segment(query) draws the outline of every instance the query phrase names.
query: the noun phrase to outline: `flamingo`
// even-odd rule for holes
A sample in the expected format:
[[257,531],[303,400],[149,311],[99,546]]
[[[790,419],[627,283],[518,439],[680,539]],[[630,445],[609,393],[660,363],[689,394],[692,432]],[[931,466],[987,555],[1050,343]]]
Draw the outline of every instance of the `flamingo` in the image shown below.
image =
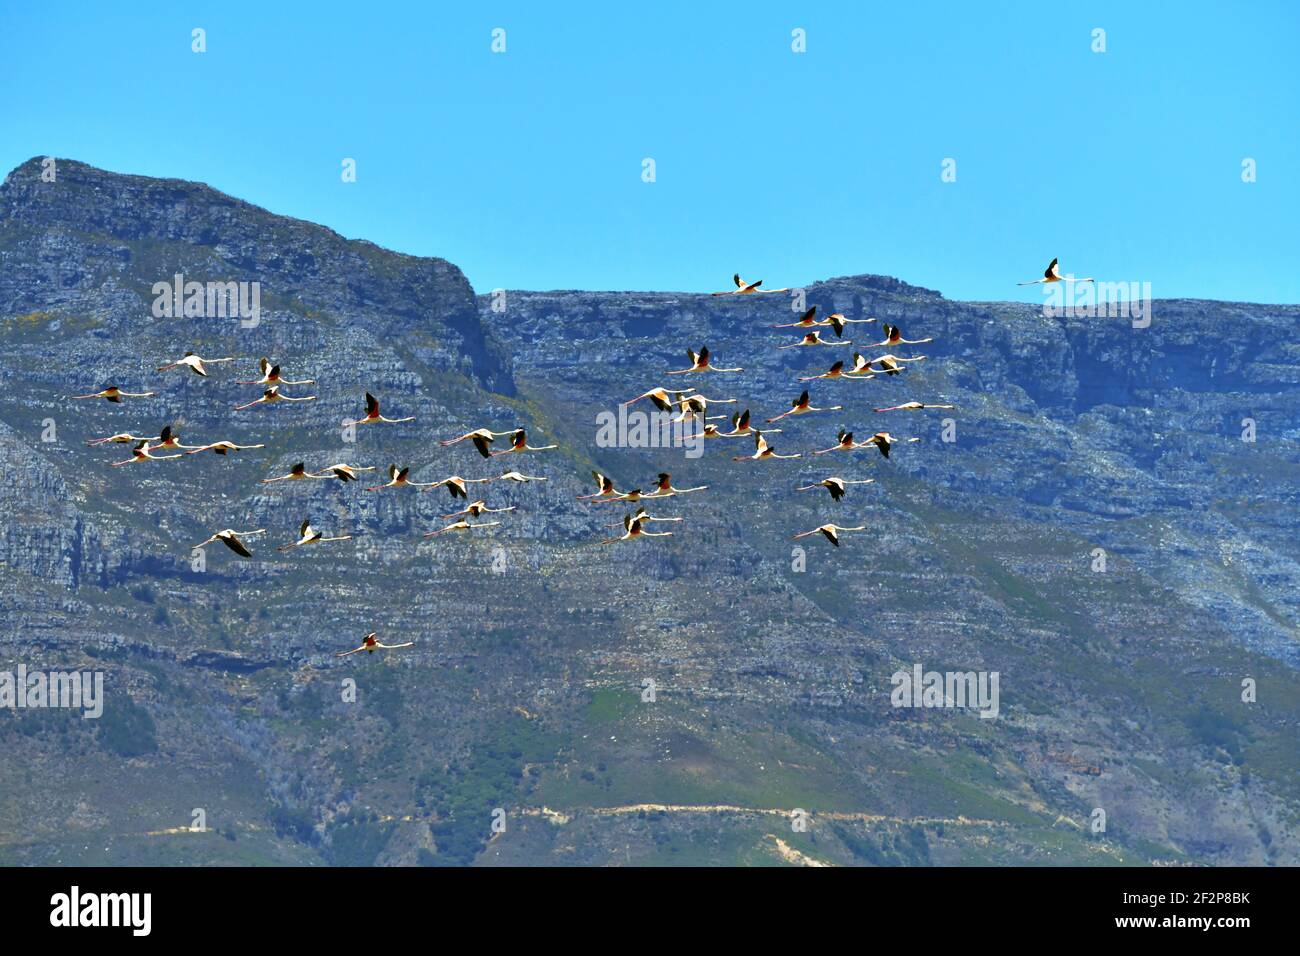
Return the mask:
[[671,497],[677,495],[707,490],[708,486],[700,486],[683,489],[672,488],[670,473],[659,473],[655,485],[655,491],[642,496],[647,499]]
[[377,640],[377,632],[371,632],[364,637],[361,645],[353,650],[337,653],[336,657],[341,658],[364,651],[371,655],[377,649],[389,650],[414,646],[414,641],[391,645],[383,644]]
[[258,380],[237,382],[236,384],[247,385],[298,385],[315,384],[315,380],[286,380],[281,377],[281,368],[279,364],[272,365],[266,357],[261,357],[259,361],[259,368],[262,374]]
[[[747,408],[743,413],[733,414],[731,420],[733,427],[731,432],[724,433],[719,437],[744,437],[758,434],[750,425],[750,413]],[[766,433],[780,433],[783,429],[768,429]]]
[[589,500],[599,498],[610,495],[616,495],[620,493],[616,490],[614,482],[611,478],[593,470],[591,473],[597,484],[599,490],[594,494],[577,496],[577,500]]
[[815,330],[805,334],[799,342],[782,346],[778,346],[778,350],[785,350],[799,347],[818,346],[826,346],[835,347],[852,345],[852,341],[847,341],[833,342],[822,340],[820,330]]
[[[856,370],[844,371],[844,360],[834,362],[827,372],[815,376],[801,377],[797,380],[802,382],[823,379],[866,379],[874,377],[874,374],[855,374]],[[855,352],[855,359],[859,356]]]
[[[709,403],[720,404],[735,404],[739,401],[735,399],[720,400],[716,399],[709,399],[701,395],[694,395],[681,399],[679,403],[681,411],[677,417],[670,419],[670,424],[698,420],[704,422],[708,422],[707,410]],[[714,416],[714,418],[725,418],[725,416]]]
[[852,527],[841,527],[834,524],[825,524],[811,530],[794,535],[795,540],[821,532],[834,546],[839,547],[839,533],[854,532],[867,530],[867,525]]
[[1053,258],[1046,269],[1042,278],[1018,283],[1021,286],[1044,283],[1065,282],[1091,282],[1095,281],[1092,277],[1078,279],[1068,276],[1064,277],[1060,275],[1057,258]]
[[[903,440],[898,439],[886,432],[881,432],[874,435],[866,441],[863,445],[875,445],[878,449],[883,457],[887,459],[890,457],[890,450],[893,445],[898,443]],[[908,443],[916,443],[920,441],[920,438],[912,437],[904,440]]]
[[424,534],[423,537],[428,538],[451,532],[470,530],[500,525],[501,521],[493,521],[474,524],[469,522],[465,519],[461,519],[443,528]]
[[902,362],[910,363],[926,360],[926,356],[916,356],[905,359],[888,353],[871,361],[881,366],[880,371],[887,375],[892,376],[896,375],[909,366]]
[[643,493],[638,487],[627,492],[620,492],[614,491],[610,497],[600,497],[593,500],[594,504],[625,502],[634,503],[651,496]]
[[495,478],[487,479],[483,479],[488,481],[499,480],[506,480],[521,483],[536,481],[544,481],[549,479],[541,476],[528,476],[516,471],[509,471]]
[[121,403],[121,398],[150,397],[158,394],[152,391],[136,393],[124,391],[116,386],[110,386],[99,392],[83,395],[71,396],[73,400],[102,398],[113,403]]
[[293,397],[281,394],[277,384],[266,388],[260,398],[251,402],[235,407],[236,411],[243,410],[261,404],[272,404],[284,401],[291,402],[304,402],[315,400],[317,396]]
[[815,315],[818,307],[814,305],[805,311],[797,321],[793,323],[774,325],[770,327],[774,329],[797,328],[810,328],[824,323],[815,320]]
[[424,491],[429,491],[445,485],[452,498],[459,497],[467,500],[467,492],[466,485],[470,483],[485,483],[495,480],[490,478],[467,479],[454,475],[444,479],[424,486]]
[[205,366],[209,364],[216,364],[236,361],[234,358],[204,359],[188,350],[180,360],[162,365],[157,367],[157,371],[161,372],[180,367],[188,368],[196,374],[202,377],[207,377],[208,373]]
[[761,293],[777,293],[789,291],[789,288],[771,289],[760,289],[763,279],[747,283],[738,273],[733,275],[733,282],[736,286],[735,290],[730,290],[712,293],[713,296],[722,296]]
[[195,549],[202,548],[215,541],[220,541],[233,551],[244,557],[251,557],[252,553],[243,542],[243,538],[267,533],[265,528],[252,531],[236,531],[232,529],[223,529],[202,542],[194,546]]
[[229,441],[223,440],[200,446],[184,446],[190,449],[185,453],[189,455],[198,454],[205,451],[211,451],[216,454],[225,456],[234,451],[266,448],[265,444],[240,445]]
[[499,508],[494,508],[487,506],[486,502],[482,500],[476,500],[463,509],[459,511],[441,516],[445,519],[456,517],[462,515],[467,515],[471,517],[478,517],[486,513],[501,513],[510,512],[516,510],[515,506]]
[[668,390],[661,387],[656,387],[628,401],[621,403],[622,408],[649,397],[655,405],[662,411],[671,411],[672,407],[683,397],[697,389],[691,388],[679,390]]
[[182,457],[182,454],[156,456],[151,454],[152,448],[147,441],[142,441],[134,447],[131,459],[110,463],[114,466],[120,466],[130,464],[135,462],[173,459]]
[[799,397],[791,401],[791,409],[773,418],[767,419],[768,424],[774,423],[788,416],[804,414],[815,412],[842,410],[843,406],[834,406],[823,408],[811,407],[808,390],[804,390]]
[[933,338],[928,337],[918,340],[908,340],[903,338],[900,327],[886,323],[881,326],[886,338],[882,341],[870,344],[866,347],[885,347],[902,344],[912,345],[932,342]]
[[358,474],[364,472],[371,472],[377,470],[372,466],[366,467],[352,466],[345,463],[337,463],[327,467],[320,472],[308,474],[304,477],[315,479],[337,478],[340,482],[345,483],[358,480]]
[[756,449],[754,455],[733,457],[734,461],[777,459],[783,460],[800,458],[801,454],[787,455],[777,454],[764,437],[762,432],[754,431]]
[[281,481],[293,481],[306,479],[312,477],[306,472],[305,463],[300,461],[292,466],[290,470],[287,474],[280,476],[261,480],[260,483],[273,483]]
[[[484,457],[497,457],[503,455],[528,451],[537,451],[557,449],[559,446],[555,444],[544,446],[531,446],[527,444],[527,437],[524,428],[519,428],[515,433],[509,448],[488,453]],[[485,447],[479,447],[481,453],[485,452]],[[478,439],[474,443],[478,445]]]
[[489,444],[496,438],[515,434],[519,429],[496,432],[483,427],[451,439],[439,441],[440,446],[447,447],[455,445],[466,440],[481,439]]
[[825,487],[834,501],[838,501],[846,494],[846,485],[874,483],[876,479],[847,480],[837,476],[833,476],[811,485],[797,487],[796,491],[814,490],[820,487]]
[[359,420],[343,423],[347,425],[361,425],[375,422],[400,423],[415,420],[413,416],[396,419],[390,419],[381,415],[379,402],[370,392],[365,393],[366,415]]
[[823,323],[833,327],[851,324],[865,324],[874,323],[876,320],[873,316],[865,319],[850,319],[846,317],[841,313],[831,313]]
[[300,528],[300,536],[298,540],[288,545],[280,546],[277,550],[282,552],[291,550],[298,547],[312,544],[348,540],[352,539],[352,535],[331,536],[327,537],[311,526],[309,520],[304,520]]
[[625,532],[621,537],[602,540],[601,544],[607,544],[644,537],[661,537],[672,536],[674,532],[651,532],[644,530],[642,520],[631,515],[625,515],[622,522],[625,528]]
[[147,437],[137,436],[129,433],[120,433],[105,437],[86,441],[86,445],[95,446],[111,443],[124,443],[153,442],[158,441],[160,436]]
[[[632,518],[643,523],[648,522],[682,522],[684,519],[680,517],[660,517],[649,515],[644,507],[640,507],[632,514]],[[615,526],[620,522],[616,522],[609,526]]]
[[382,485],[370,487],[364,490],[371,491],[376,491],[389,488],[408,487],[429,487],[434,483],[419,483],[408,480],[410,466],[400,469],[394,464],[390,464],[388,471],[391,480]]
[[665,374],[683,374],[709,372],[732,373],[744,372],[743,368],[723,368],[712,366],[709,349],[703,345],[698,353],[692,350],[687,351],[691,366],[682,370],[669,371]]
[[180,449],[194,446],[182,446],[179,440],[179,430],[173,430],[172,426],[168,425],[162,429],[156,443],[153,447],[156,449],[165,448],[169,448]]
[[818,455],[825,454],[837,451],[849,451],[871,447],[871,442],[854,443],[853,438],[853,433],[841,428],[838,432],[838,443],[830,448],[813,452],[814,455]]
[[874,409],[877,413],[898,410],[944,409],[954,409],[955,405],[945,404],[930,404],[914,401],[910,401],[894,406]]

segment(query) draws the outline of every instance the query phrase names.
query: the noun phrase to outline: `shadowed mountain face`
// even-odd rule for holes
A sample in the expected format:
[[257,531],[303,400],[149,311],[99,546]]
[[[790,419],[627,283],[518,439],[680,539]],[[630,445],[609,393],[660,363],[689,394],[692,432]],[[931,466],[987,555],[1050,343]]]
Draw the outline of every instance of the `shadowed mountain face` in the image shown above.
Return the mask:
[[[805,305],[877,323],[848,325],[845,346],[776,350],[797,339],[793,296],[514,291],[477,297],[449,262],[404,256],[256,208],[198,184],[117,175],[61,159],[50,182],[33,159],[0,186],[0,610],[0,703],[4,672],[78,670],[104,674],[103,717],[57,708],[0,708],[0,863],[830,863],[835,864],[1300,863],[1297,490],[1300,486],[1300,307],[1157,300],[1146,328],[1120,317],[1054,318],[1021,303],[959,303],[891,278],[862,275],[807,286]],[[643,400],[617,425],[618,404],[656,386],[699,388],[719,416],[747,408],[763,428],[806,386],[823,412],[783,419],[768,439],[793,461],[732,461],[754,450],[748,437],[666,448],[642,428]],[[705,491],[646,503],[673,537],[600,546],[629,507],[586,501],[592,468],[648,492],[658,471]],[[894,707],[894,674],[921,670],[997,675],[997,716],[967,706]],[[500,526],[425,540],[466,504],[441,489],[370,492],[392,463],[422,482],[519,471],[546,481],[469,485]],[[156,308],[156,283],[259,283],[257,322]],[[266,448],[121,466],[131,445],[84,443],[120,432],[151,436],[170,423],[192,446],[223,439]],[[855,351],[925,357],[895,377],[799,383]],[[515,427],[556,450],[483,460],[470,444],[436,444],[476,427]],[[261,355],[283,364],[286,394],[317,399],[248,409]],[[299,463],[374,466],[360,481],[261,482]],[[887,461],[872,449],[823,455],[843,426],[860,441],[886,428],[899,440]],[[253,531],[250,560],[199,541],[226,527]],[[736,373],[672,376],[702,344]],[[304,519],[344,541],[279,553]],[[346,428],[369,391],[400,424]],[[833,474],[865,480],[842,499],[794,489]],[[158,395],[119,404],[68,398],[112,385]],[[372,630],[404,651],[335,658]],[[840,540],[792,537],[826,522],[868,528]],[[875,349],[884,322],[931,343]],[[158,373],[186,351],[237,362]],[[956,408],[875,413],[910,400]]]

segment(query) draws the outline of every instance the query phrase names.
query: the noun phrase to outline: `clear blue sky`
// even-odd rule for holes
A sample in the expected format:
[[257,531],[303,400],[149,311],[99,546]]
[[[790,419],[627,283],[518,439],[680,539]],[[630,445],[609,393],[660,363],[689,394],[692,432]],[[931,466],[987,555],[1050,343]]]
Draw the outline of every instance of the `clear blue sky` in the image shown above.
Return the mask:
[[[322,3],[287,11],[278,3],[6,3],[0,11],[0,52],[7,79],[0,115],[0,164],[7,170],[36,154],[70,157],[118,171],[200,180],[246,200],[405,252],[446,257],[463,268],[476,288],[710,290],[725,288],[733,271],[781,286],[864,272],[891,274],[957,298],[1039,300],[1039,291],[1016,288],[1058,255],[1065,270],[1112,280],[1150,281],[1154,295],[1300,303],[1300,66],[1300,3],[930,3],[601,3],[549,14],[550,4]],[[358,161],[356,184],[339,182],[343,157]],[[191,53],[190,30],[206,28],[208,52]],[[807,53],[791,52],[791,29],[806,29]],[[1240,181],[1244,157],[1257,160],[1258,182]],[[504,55],[489,50],[494,27],[507,30]],[[1107,53],[1092,53],[1092,29],[1105,28]],[[940,182],[941,162],[957,161],[957,182]],[[641,182],[644,157],[657,163],[657,182]]]

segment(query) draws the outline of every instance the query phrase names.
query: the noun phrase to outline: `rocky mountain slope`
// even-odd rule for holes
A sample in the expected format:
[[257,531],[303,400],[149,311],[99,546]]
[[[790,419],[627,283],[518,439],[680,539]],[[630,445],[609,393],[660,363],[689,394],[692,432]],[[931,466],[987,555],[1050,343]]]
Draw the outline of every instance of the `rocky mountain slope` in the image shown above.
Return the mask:
[[[102,670],[107,688],[104,716],[0,708],[0,863],[1297,863],[1297,490],[1300,489],[1300,307],[1158,300],[1147,328],[1122,318],[1046,318],[1041,309],[1014,303],[959,303],[897,280],[864,274],[809,285],[807,306],[898,324],[926,356],[895,379],[808,382],[816,404],[844,410],[784,420],[777,451],[805,453],[832,445],[838,427],[921,438],[884,460],[873,451],[785,462],[733,462],[748,439],[709,440],[703,448],[629,447],[602,438],[600,414],[656,384],[702,343],[743,372],[690,382],[762,419],[785,409],[802,384],[852,348],[777,350],[795,317],[788,295],[716,298],[688,293],[508,292],[477,297],[455,267],[407,257],[242,203],[205,186],[125,176],[62,160],[43,182],[38,159],[13,170],[0,189],[0,668]],[[366,491],[336,482],[258,483],[297,462],[411,465],[413,479],[498,475],[509,466],[547,481],[477,485],[492,505],[517,507],[476,536],[420,537],[462,506],[443,491]],[[667,472],[707,491],[652,503],[675,537],[601,547],[624,509],[581,502],[593,467],[614,477],[621,489]],[[997,719],[958,708],[891,707],[891,674],[921,664],[925,670],[999,672]],[[262,313],[252,328],[235,319],[154,315],[155,283],[259,282]],[[108,468],[129,449],[86,439],[172,424],[193,444],[220,439],[267,445],[226,459],[214,455]],[[530,440],[555,451],[485,461],[436,442],[472,427],[529,427]],[[272,357],[314,402],[238,411],[259,356]],[[222,527],[267,528],[250,561],[215,544],[198,563],[191,546]],[[408,653],[336,658],[371,629],[418,643]],[[793,490],[828,473],[875,478],[837,502]],[[185,351],[237,359],[208,377],[156,370]],[[304,518],[350,542],[279,553]],[[837,548],[792,534],[831,521],[869,526]],[[364,392],[415,423],[357,428]],[[111,383],[157,396],[118,405],[68,401]],[[875,414],[909,398],[955,405],[955,410]],[[877,341],[880,325],[850,325],[845,339]],[[809,811],[806,830],[791,828],[791,812]]]

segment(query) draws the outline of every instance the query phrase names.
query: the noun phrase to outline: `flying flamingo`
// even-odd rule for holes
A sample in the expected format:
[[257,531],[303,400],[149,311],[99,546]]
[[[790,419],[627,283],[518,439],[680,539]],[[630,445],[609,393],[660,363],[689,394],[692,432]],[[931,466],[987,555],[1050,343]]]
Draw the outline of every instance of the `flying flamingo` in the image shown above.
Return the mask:
[[770,459],[781,460],[801,458],[801,454],[785,455],[777,454],[764,437],[762,432],[754,431],[756,449],[754,455],[733,457],[734,461],[761,460]]
[[157,394],[151,391],[138,393],[126,392],[115,386],[110,386],[99,392],[83,395],[71,396],[73,400],[103,398],[109,402],[120,403],[122,398],[147,397],[153,397]]
[[287,474],[280,476],[261,480],[260,483],[273,483],[281,481],[290,481],[303,480],[311,477],[306,471],[304,462],[298,462],[292,466],[290,470]]
[[192,352],[187,351],[180,360],[157,367],[159,372],[182,367],[188,368],[196,374],[202,377],[207,377],[208,373],[205,366],[209,364],[216,364],[236,361],[234,358],[204,359]]
[[364,651],[371,655],[377,649],[387,650],[403,648],[413,646],[414,642],[408,642],[392,645],[383,644],[377,640],[377,632],[371,632],[364,637],[361,645],[353,650],[339,653],[335,656],[341,658]]
[[844,372],[844,361],[840,360],[834,363],[827,372],[812,376],[798,378],[802,382],[823,379],[867,379],[875,376],[872,374],[854,374],[854,371]]
[[[731,432],[724,433],[719,437],[745,437],[757,434],[756,430],[750,426],[750,413],[747,408],[743,413],[733,414],[731,420],[733,427]],[[782,429],[768,429],[766,433],[780,433]]]
[[90,446],[96,446],[109,443],[124,443],[153,442],[158,441],[160,436],[147,437],[137,436],[129,433],[120,433],[102,438],[89,440],[85,443]]
[[[495,457],[508,454],[529,451],[551,450],[560,447],[555,444],[544,446],[531,446],[527,444],[527,437],[524,429],[520,428],[514,434],[510,447],[506,449],[489,453],[487,457]],[[480,448],[480,453],[485,449]]]
[[642,520],[629,515],[625,515],[623,521],[625,532],[621,537],[602,540],[601,544],[607,544],[644,537],[661,537],[672,536],[674,532],[651,532],[644,530]]
[[771,289],[760,289],[763,280],[745,282],[738,273],[733,276],[733,282],[737,288],[733,290],[712,293],[713,296],[720,296],[763,293],[777,293],[789,291],[789,288]]
[[598,497],[593,499],[594,504],[608,503],[627,502],[635,503],[652,496],[648,494],[643,495],[642,490],[638,488],[625,492],[621,492],[613,491],[609,497]]
[[698,353],[692,350],[687,351],[691,366],[682,370],[669,371],[665,374],[683,374],[709,372],[732,373],[744,372],[743,368],[723,368],[712,366],[709,349],[703,345]]
[[825,454],[837,451],[849,451],[871,447],[871,442],[854,443],[853,438],[853,433],[841,428],[838,432],[838,443],[830,448],[813,452],[814,455],[818,455]]
[[161,431],[157,443],[153,446],[155,449],[166,448],[180,449],[194,446],[183,446],[179,440],[179,429],[174,430],[170,425],[164,427]]
[[930,343],[934,339],[929,337],[918,340],[908,340],[903,338],[900,327],[886,323],[881,326],[886,338],[882,342],[871,343],[866,347],[885,347],[903,344],[908,345]]
[[440,446],[447,447],[455,445],[466,440],[481,439],[489,444],[496,438],[515,434],[519,429],[497,432],[484,428],[480,428],[452,439],[439,441]]
[[[658,517],[649,515],[644,507],[641,507],[631,515],[632,519],[641,523],[652,522],[682,522],[684,519],[680,517]],[[607,526],[617,526],[619,521]]]
[[1053,258],[1044,273],[1043,277],[1038,279],[1017,283],[1022,286],[1044,283],[1065,282],[1092,282],[1095,281],[1092,277],[1077,279],[1069,276],[1064,277],[1060,275],[1057,258]]
[[[707,410],[709,403],[720,404],[736,404],[738,399],[709,399],[701,395],[693,395],[681,399],[679,403],[681,411],[677,417],[670,419],[670,424],[697,420],[703,422],[708,422]],[[715,420],[726,416],[713,416]]]
[[612,479],[596,471],[591,472],[597,484],[599,490],[594,494],[577,496],[577,500],[589,500],[619,494]]
[[252,531],[236,531],[232,529],[224,529],[214,534],[204,541],[194,546],[195,549],[202,548],[215,541],[220,541],[233,551],[244,557],[251,557],[252,553],[243,542],[243,538],[267,533],[265,528]]
[[661,387],[656,387],[628,401],[621,403],[624,408],[636,402],[649,397],[655,405],[662,411],[670,411],[674,405],[684,396],[697,390],[693,388],[677,390],[668,390]]
[[845,341],[833,342],[822,340],[820,330],[815,330],[805,334],[800,341],[792,344],[778,346],[778,350],[782,350],[791,349],[799,347],[818,346],[826,346],[835,347],[852,345],[852,341]]
[[277,548],[282,552],[310,544],[348,540],[352,539],[352,535],[346,535],[326,537],[319,531],[311,526],[309,520],[305,520],[300,527],[300,536],[298,540],[290,544]]
[[317,396],[293,397],[281,394],[277,384],[266,388],[260,398],[251,402],[235,407],[236,411],[242,410],[263,404],[272,404],[284,401],[291,402],[305,402],[315,400]]
[[[874,435],[865,442],[864,445],[875,445],[879,450],[882,456],[887,459],[890,457],[890,450],[893,445],[898,443],[903,440],[898,439],[886,432],[881,432]],[[908,443],[915,443],[920,441],[920,438],[913,437],[904,440]]]
[[371,491],[376,491],[389,488],[408,487],[430,487],[435,483],[419,483],[408,480],[410,466],[400,469],[394,464],[390,464],[388,471],[391,480],[382,485],[370,487],[364,490]]
[[151,454],[151,447],[147,441],[141,441],[133,450],[131,459],[110,463],[114,466],[120,466],[130,464],[135,462],[173,459],[182,457],[182,454],[156,456]]
[[791,401],[791,409],[773,418],[767,419],[767,423],[773,423],[791,415],[797,415],[815,412],[842,410],[842,406],[834,406],[823,408],[811,407],[808,390],[804,390],[799,397]]
[[945,404],[928,404],[914,401],[910,401],[899,405],[888,407],[874,409],[877,413],[898,410],[945,409],[954,409],[955,405]]
[[805,311],[797,321],[793,323],[774,325],[770,327],[774,329],[797,328],[811,328],[820,324],[826,324],[816,321],[815,316],[818,307],[814,305]]
[[881,365],[880,371],[887,375],[892,376],[896,375],[909,366],[906,364],[925,360],[926,356],[916,356],[905,359],[891,354],[887,354],[874,359],[873,363]]
[[261,357],[259,361],[259,368],[262,374],[258,380],[250,381],[242,381],[235,383],[242,385],[298,385],[315,384],[315,380],[286,380],[281,377],[281,366],[277,364],[272,365],[266,357]]
[[484,500],[476,500],[463,509],[459,511],[441,516],[445,519],[465,515],[472,517],[478,517],[486,513],[501,513],[510,512],[516,510],[515,506],[496,508],[489,507]]
[[327,467],[319,472],[308,474],[304,477],[315,479],[322,479],[337,478],[340,482],[345,483],[358,480],[358,474],[364,472],[371,472],[377,470],[372,466],[366,467],[352,466],[345,463],[337,463]]
[[265,448],[265,444],[240,445],[229,441],[223,440],[200,446],[184,446],[191,449],[185,453],[189,455],[198,454],[205,451],[211,451],[216,454],[225,456],[234,451]]
[[834,524],[826,524],[811,530],[794,535],[795,540],[821,532],[834,546],[839,547],[838,533],[863,531],[868,529],[866,525],[854,527],[841,527]]
[[671,497],[677,495],[707,490],[708,486],[700,486],[683,489],[672,488],[670,473],[659,473],[655,485],[655,490],[643,496],[645,499]]
[[536,481],[542,481],[549,480],[545,477],[539,476],[528,476],[516,471],[509,471],[495,478],[487,479],[483,479],[488,481],[499,480],[506,480],[521,483]]
[[820,487],[825,487],[834,501],[838,501],[846,494],[846,485],[874,483],[876,479],[847,480],[837,476],[833,476],[811,485],[796,487],[796,491],[814,490]]
[[458,497],[467,500],[467,492],[466,485],[470,483],[486,483],[495,479],[489,478],[467,479],[454,475],[444,479],[424,486],[424,491],[429,491],[445,485],[452,498]]
[[423,537],[428,538],[451,532],[471,530],[499,525],[501,521],[493,521],[474,524],[469,522],[465,519],[461,519],[443,528],[424,534]]
[[366,415],[359,420],[343,423],[347,425],[361,425],[375,422],[400,423],[414,420],[414,416],[395,419],[390,419],[381,415],[379,401],[368,391],[365,395]]

